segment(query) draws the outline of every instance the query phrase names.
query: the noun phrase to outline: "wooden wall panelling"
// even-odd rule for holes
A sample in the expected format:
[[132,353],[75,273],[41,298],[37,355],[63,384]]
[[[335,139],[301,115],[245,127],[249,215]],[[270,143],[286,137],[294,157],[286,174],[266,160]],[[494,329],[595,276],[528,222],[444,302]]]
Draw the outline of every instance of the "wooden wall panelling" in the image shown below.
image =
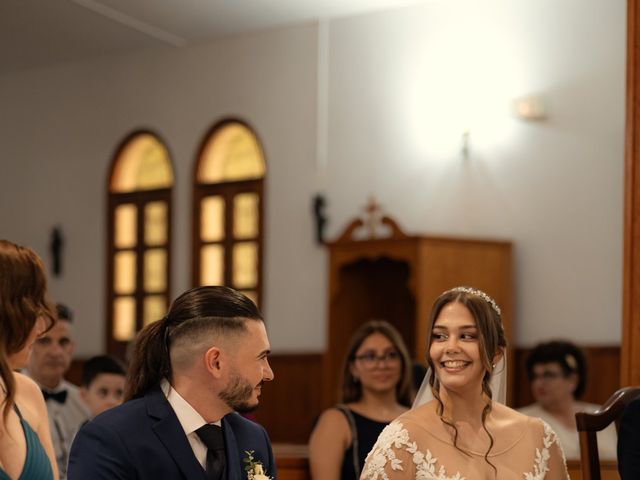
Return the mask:
[[621,361],[621,386],[640,385],[640,87],[640,30],[638,26],[640,18],[639,0],[627,0],[627,60],[625,158],[624,235],[623,286],[623,315]]
[[[274,443],[299,444],[306,444],[314,422],[322,410],[323,386],[322,382],[323,354],[279,354],[270,356],[270,362],[275,375],[275,381],[264,384],[260,401],[260,405],[254,414],[257,421],[265,427]],[[620,364],[620,348],[616,346],[585,346],[584,349],[587,359],[589,371],[589,379],[583,400],[603,404],[620,386],[619,378]],[[529,348],[513,348],[515,361],[509,367],[516,379],[513,384],[513,400],[512,405],[516,408],[527,405],[533,402],[524,365]],[[82,365],[86,359],[74,359],[66,377],[71,382],[79,385]],[[287,458],[292,456],[290,448],[285,450]],[[300,451],[296,450],[296,458],[301,456]],[[291,464],[299,465],[299,461]]]
[[[600,460],[601,468],[601,480],[620,480],[620,478],[617,467],[617,461]],[[580,467],[580,460],[567,460],[567,467],[570,479],[573,480],[582,480],[582,475]]]
[[278,480],[309,480],[310,476],[307,445],[302,445],[280,444],[277,443],[273,445],[273,451],[276,461]]
[[275,376],[274,381],[264,383],[262,390],[259,407],[254,413],[257,422],[265,427],[270,437],[272,442],[279,442],[301,444],[306,444],[315,420],[321,412],[322,380],[322,354],[281,354],[270,356],[269,361]]

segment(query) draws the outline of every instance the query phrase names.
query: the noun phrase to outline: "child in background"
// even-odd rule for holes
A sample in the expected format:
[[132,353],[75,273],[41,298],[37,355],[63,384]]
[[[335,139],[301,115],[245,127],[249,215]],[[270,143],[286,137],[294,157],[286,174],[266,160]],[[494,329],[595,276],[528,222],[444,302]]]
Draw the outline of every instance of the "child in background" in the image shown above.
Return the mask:
[[119,405],[123,402],[126,372],[122,364],[114,358],[106,355],[92,357],[83,366],[80,394],[82,398],[89,408],[93,417],[109,409]]

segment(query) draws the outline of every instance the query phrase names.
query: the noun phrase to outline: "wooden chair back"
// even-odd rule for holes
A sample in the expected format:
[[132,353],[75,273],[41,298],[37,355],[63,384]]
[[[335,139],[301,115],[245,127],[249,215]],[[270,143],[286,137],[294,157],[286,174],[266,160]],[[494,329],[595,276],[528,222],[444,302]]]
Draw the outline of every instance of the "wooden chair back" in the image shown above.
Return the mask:
[[618,430],[620,420],[627,405],[634,399],[640,395],[640,387],[625,387],[618,390],[610,397],[600,409],[593,413],[582,412],[576,413],[577,428],[579,433],[580,449],[582,480],[601,480],[601,471],[596,433],[604,429],[615,421],[616,423],[616,430]]

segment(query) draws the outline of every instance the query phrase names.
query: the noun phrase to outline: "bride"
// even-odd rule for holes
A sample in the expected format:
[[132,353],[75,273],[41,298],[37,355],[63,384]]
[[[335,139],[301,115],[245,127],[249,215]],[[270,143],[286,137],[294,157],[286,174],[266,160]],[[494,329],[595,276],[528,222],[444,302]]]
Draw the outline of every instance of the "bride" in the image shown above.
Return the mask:
[[540,419],[525,416],[504,405],[506,374],[506,340],[498,306],[485,292],[466,287],[457,287],[440,295],[434,304],[430,317],[428,364],[430,368],[412,409],[399,417],[383,430],[367,458],[361,478],[366,480],[409,479],[442,480],[511,479],[540,480],[568,479],[564,455],[553,430]]

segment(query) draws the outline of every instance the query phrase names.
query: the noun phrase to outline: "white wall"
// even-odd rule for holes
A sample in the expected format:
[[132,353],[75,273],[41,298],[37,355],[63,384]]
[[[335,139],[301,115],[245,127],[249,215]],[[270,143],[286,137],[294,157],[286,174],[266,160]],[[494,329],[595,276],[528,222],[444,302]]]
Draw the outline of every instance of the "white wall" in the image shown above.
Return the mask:
[[67,241],[64,277],[50,281],[53,295],[76,309],[79,355],[102,351],[104,334],[105,222],[106,176],[115,147],[129,131],[141,127],[153,128],[167,142],[175,165],[173,286],[174,296],[189,287],[192,166],[198,145],[208,128],[221,117],[231,114],[247,119],[261,135],[268,163],[267,211],[266,309],[274,349],[321,349],[324,299],[314,295],[323,285],[321,259],[312,242],[313,229],[309,211],[310,183],[305,172],[312,165],[315,148],[315,80],[316,26],[308,25],[235,38],[184,50],[145,52],[124,57],[0,77],[0,156],[2,160],[0,220],[0,236],[32,246],[45,257],[50,227],[61,224]]
[[[586,344],[619,343],[621,319],[625,2],[526,0],[483,1],[441,0],[393,11],[331,21],[329,27],[327,166],[316,167],[317,27],[309,25],[266,31],[184,49],[152,51],[0,77],[0,236],[32,246],[46,258],[49,228],[60,223],[67,239],[65,276],[51,281],[53,295],[76,308],[82,356],[102,351],[105,279],[105,182],[111,156],[118,142],[135,127],[151,127],[168,143],[177,173],[174,200],[174,295],[189,287],[190,186],[192,162],[202,135],[219,117],[230,114],[248,119],[261,136],[268,160],[265,312],[274,351],[320,351],[325,347],[326,253],[314,245],[309,199],[318,186],[327,192],[330,237],[336,236],[372,193],[408,232],[510,238],[515,245],[516,343],[526,345],[558,335]],[[549,106],[548,120],[528,124],[508,116],[508,100],[529,93],[539,94]],[[470,127],[470,159],[460,160],[460,134]]]
[[[625,16],[625,2],[528,0],[441,1],[386,13],[332,22],[331,42],[328,198],[333,202],[333,232],[349,218],[369,194],[375,194],[386,209],[411,233],[454,234],[512,239],[515,248],[516,344],[527,345],[556,335],[592,344],[619,343],[621,318]],[[509,100],[527,94],[539,94],[548,105],[548,120],[529,124],[509,116]],[[462,161],[460,136],[465,127],[470,127],[470,159]]]

